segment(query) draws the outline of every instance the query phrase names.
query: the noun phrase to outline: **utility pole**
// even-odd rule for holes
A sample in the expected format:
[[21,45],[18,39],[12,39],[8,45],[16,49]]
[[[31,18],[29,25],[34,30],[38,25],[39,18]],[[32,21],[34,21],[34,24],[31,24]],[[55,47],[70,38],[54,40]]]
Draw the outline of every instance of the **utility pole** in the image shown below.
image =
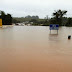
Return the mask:
[[46,18],[48,22],[48,14],[46,17]]

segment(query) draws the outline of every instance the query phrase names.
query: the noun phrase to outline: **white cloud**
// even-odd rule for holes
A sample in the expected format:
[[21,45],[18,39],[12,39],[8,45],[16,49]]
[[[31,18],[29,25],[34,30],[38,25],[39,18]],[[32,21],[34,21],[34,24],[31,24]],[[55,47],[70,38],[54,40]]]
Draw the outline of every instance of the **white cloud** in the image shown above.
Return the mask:
[[0,9],[6,12],[6,13],[10,13],[14,16],[25,16],[30,14],[31,15],[38,15],[42,18],[47,15],[49,15],[50,18],[51,16],[55,9],[56,10],[60,9],[64,10],[68,10],[68,15],[66,16],[70,16],[72,13],[71,14],[72,11],[71,6],[72,8],[72,3],[71,5],[72,1],[70,0],[1,0],[0,3]]

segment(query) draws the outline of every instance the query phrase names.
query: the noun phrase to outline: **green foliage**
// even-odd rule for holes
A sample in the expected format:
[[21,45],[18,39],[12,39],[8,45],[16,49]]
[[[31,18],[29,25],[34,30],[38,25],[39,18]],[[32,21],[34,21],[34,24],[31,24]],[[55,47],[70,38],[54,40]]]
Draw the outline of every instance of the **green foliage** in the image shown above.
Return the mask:
[[[68,18],[63,16],[66,15],[67,11],[65,10],[58,10],[54,12],[53,13],[53,17],[49,19],[48,20],[48,15],[46,19],[39,19],[39,17],[37,16],[31,16],[29,15],[25,17],[18,18],[14,18],[12,19],[13,23],[21,22],[25,22],[28,21],[29,23],[32,22],[34,23],[31,25],[35,25],[42,26],[40,25],[45,26],[49,26],[51,24],[59,24],[61,26],[72,26],[72,18]],[[4,12],[3,15],[5,14]]]
[[30,21],[33,19],[37,19],[36,20],[40,18],[37,16],[31,16],[29,15],[25,17],[19,17],[21,18],[15,17],[14,17],[12,21],[13,23],[17,22],[21,22]]
[[21,22],[15,19],[12,19],[12,23],[19,23]]
[[3,25],[12,25],[12,18],[10,14],[8,14],[6,15],[4,11],[1,11],[1,16]]
[[72,26],[72,18],[68,18],[68,20],[66,24],[66,26]]
[[24,18],[35,19],[39,19],[39,17],[37,16],[31,16],[29,15]]
[[52,21],[54,20],[57,25],[58,23],[61,27],[62,23],[62,19],[65,14],[66,16],[67,11],[63,10],[64,11],[60,10],[57,10],[59,11],[55,11],[53,14],[54,18]]

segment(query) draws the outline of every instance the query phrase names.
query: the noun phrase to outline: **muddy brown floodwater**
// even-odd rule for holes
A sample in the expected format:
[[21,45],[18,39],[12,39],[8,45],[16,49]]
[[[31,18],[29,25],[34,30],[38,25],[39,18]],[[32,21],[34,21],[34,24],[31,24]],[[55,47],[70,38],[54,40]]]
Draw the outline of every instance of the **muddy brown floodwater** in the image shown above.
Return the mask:
[[50,34],[49,27],[39,26],[13,26],[15,27],[10,27],[0,28],[0,72],[72,72],[72,39],[70,40],[67,39],[68,35],[72,35],[72,27],[61,27],[59,28],[59,32],[60,33],[56,34],[56,31],[52,31],[52,34]]

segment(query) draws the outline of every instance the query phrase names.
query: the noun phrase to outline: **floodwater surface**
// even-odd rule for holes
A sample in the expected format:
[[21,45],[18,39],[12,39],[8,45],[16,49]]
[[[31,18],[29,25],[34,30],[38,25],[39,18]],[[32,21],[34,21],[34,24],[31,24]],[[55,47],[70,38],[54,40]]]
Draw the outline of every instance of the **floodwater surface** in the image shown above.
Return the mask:
[[68,35],[72,35],[72,27],[60,27],[57,35],[57,31],[51,31],[51,35],[50,32],[49,27],[41,26],[14,26],[12,27],[6,27],[0,28],[0,72],[72,72],[72,39],[70,40],[66,39],[68,38]]

